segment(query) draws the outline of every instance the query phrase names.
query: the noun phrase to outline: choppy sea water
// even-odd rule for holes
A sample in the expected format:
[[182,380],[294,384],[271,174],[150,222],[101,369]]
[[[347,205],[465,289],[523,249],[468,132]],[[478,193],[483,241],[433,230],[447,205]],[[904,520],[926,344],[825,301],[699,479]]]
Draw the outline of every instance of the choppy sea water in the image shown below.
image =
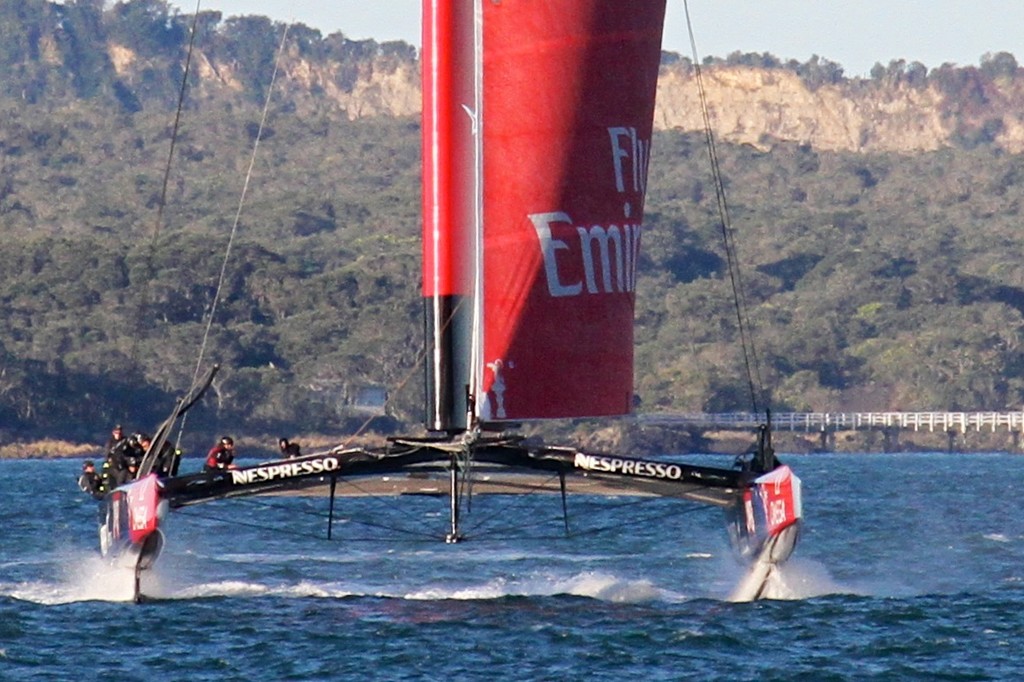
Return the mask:
[[332,541],[326,541],[326,498],[232,500],[172,512],[165,553],[143,587],[156,601],[135,606],[128,572],[106,566],[95,551],[95,505],[75,487],[78,461],[0,461],[0,680],[318,680],[357,679],[672,680],[1021,679],[1024,673],[1020,644],[1024,629],[1024,457],[1000,453],[786,456],[803,481],[806,524],[796,555],[772,584],[773,600],[738,605],[725,600],[741,575],[728,549],[720,513],[665,500],[569,498],[570,539],[565,537],[560,499],[548,496],[474,498],[464,526],[472,539],[456,546],[442,543],[448,520],[446,498],[338,499]]

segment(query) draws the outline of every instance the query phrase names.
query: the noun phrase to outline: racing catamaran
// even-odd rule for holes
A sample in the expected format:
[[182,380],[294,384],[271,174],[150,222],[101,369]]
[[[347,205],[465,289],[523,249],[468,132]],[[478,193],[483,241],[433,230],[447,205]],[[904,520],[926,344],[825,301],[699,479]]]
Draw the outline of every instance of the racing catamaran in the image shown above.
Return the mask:
[[553,0],[543,3],[497,3],[486,0],[424,0],[422,65],[423,243],[423,299],[425,315],[427,437],[392,439],[382,448],[341,447],[296,458],[205,473],[176,475],[177,462],[167,465],[169,429],[209,387],[212,373],[179,402],[144,457],[137,479],[109,493],[100,544],[104,555],[124,557],[135,566],[135,595],[141,599],[141,574],[155,563],[163,545],[162,526],[170,510],[217,499],[328,485],[332,521],[338,481],[375,480],[387,494],[420,493],[425,476],[443,477],[450,501],[445,541],[461,541],[465,482],[487,472],[489,485],[473,487],[474,494],[515,492],[522,477],[545,475],[564,503],[570,493],[665,496],[723,508],[733,546],[752,567],[735,599],[758,599],[773,567],[787,560],[796,542],[801,518],[800,480],[774,457],[767,423],[753,455],[730,467],[713,467],[660,458],[642,458],[591,452],[570,446],[532,445],[514,431],[521,421],[629,415],[633,405],[633,314],[665,0]]

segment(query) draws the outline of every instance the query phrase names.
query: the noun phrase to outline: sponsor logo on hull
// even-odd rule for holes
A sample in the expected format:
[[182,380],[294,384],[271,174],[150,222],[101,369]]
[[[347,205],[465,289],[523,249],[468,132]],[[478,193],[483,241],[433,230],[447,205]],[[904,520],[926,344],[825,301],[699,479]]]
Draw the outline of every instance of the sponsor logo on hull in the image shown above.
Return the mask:
[[231,470],[232,484],[237,485],[244,485],[316,475],[336,471],[342,467],[337,457],[329,456],[318,459],[283,463],[256,467],[247,469]]
[[574,467],[589,471],[605,473],[614,473],[639,477],[669,480],[681,480],[684,470],[676,464],[581,453],[575,453]]

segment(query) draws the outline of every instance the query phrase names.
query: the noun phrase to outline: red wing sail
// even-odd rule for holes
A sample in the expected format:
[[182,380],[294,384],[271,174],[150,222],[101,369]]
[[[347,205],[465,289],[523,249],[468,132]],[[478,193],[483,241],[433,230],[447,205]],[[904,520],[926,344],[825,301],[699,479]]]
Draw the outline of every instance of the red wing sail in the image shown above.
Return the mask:
[[[471,345],[474,356],[464,380],[454,380],[456,397],[461,383],[471,386],[469,406],[483,421],[611,415],[629,413],[632,404],[634,294],[665,0],[551,0],[542,3],[457,1],[431,8],[438,0],[426,0],[424,47],[424,141],[425,181],[425,296],[449,296],[448,306],[474,308],[471,342],[448,342],[451,349]],[[426,27],[428,15],[447,19],[445,41]],[[457,315],[433,324],[444,329],[459,327]]]
[[484,248],[483,401],[479,414],[484,420],[571,417],[629,413],[633,394],[633,331],[634,287],[664,14],[664,1],[576,1],[484,3]]

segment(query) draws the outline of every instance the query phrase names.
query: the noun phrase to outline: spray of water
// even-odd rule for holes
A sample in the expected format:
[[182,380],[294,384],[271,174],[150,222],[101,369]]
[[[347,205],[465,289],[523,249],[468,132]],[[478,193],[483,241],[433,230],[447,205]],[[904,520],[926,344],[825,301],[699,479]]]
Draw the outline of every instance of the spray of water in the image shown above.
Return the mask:
[[55,559],[40,564],[40,578],[5,586],[3,592],[17,599],[47,605],[92,601],[130,602],[133,598],[133,571],[129,568],[114,566],[92,553],[63,554]]
[[[737,565],[716,554],[700,554],[685,557],[707,566],[697,570],[694,594],[685,594],[650,578],[625,575],[609,571],[539,571],[487,578],[477,583],[423,585],[401,585],[388,580],[378,583],[307,579],[267,581],[255,576],[217,575],[213,580],[207,570],[196,571],[194,557],[164,557],[156,568],[143,574],[142,589],[146,597],[158,599],[201,599],[215,597],[258,597],[263,596],[341,598],[353,596],[370,596],[414,600],[481,600],[514,597],[579,596],[612,603],[683,602],[698,596],[714,598],[739,582]],[[44,561],[39,568],[40,579],[5,585],[0,591],[16,598],[43,604],[57,604],[87,601],[130,602],[133,598],[133,569],[115,566],[90,552],[65,553]],[[771,599],[802,599],[837,593],[852,594],[865,592],[836,583],[823,564],[813,560],[793,557],[786,565],[772,570],[762,596]]]
[[806,599],[834,594],[855,594],[857,591],[836,582],[830,574],[824,564],[810,559],[793,557],[783,565],[774,568],[768,578],[763,596],[768,599],[789,600]]

